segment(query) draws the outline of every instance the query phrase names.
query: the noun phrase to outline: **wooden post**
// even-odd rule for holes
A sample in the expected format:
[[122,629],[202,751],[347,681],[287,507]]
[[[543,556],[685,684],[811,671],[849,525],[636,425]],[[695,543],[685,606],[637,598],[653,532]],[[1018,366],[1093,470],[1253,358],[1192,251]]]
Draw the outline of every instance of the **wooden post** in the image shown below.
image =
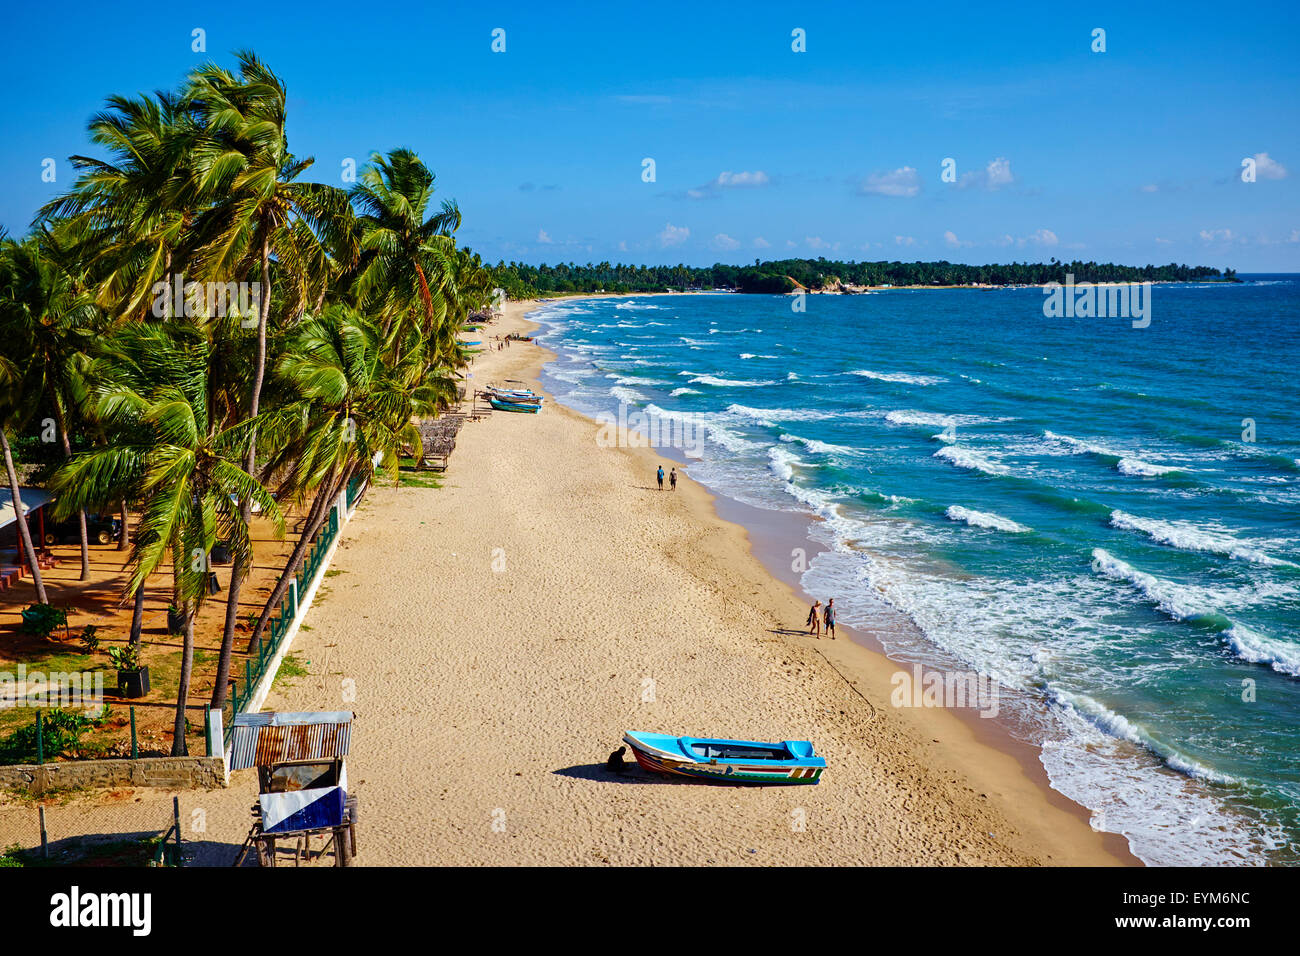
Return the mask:
[[138,753],[135,706],[129,707],[130,719],[131,745],[131,759],[138,759]]
[[48,836],[46,827],[45,812],[45,807],[41,805],[38,809],[39,813],[39,821],[42,852],[43,859],[49,860]]
[[176,864],[178,867],[183,866],[182,845],[182,836],[180,823],[179,802],[179,797],[174,795],[173,800],[174,822],[176,837]]

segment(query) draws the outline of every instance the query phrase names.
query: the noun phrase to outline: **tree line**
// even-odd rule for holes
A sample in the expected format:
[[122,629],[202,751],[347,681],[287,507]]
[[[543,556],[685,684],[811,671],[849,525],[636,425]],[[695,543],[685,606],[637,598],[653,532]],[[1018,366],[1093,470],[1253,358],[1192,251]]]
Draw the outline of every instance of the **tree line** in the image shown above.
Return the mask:
[[639,266],[608,263],[537,265],[502,261],[489,269],[495,283],[512,298],[530,298],[549,294],[606,292],[613,293],[682,291],[693,289],[724,289],[742,292],[781,294],[799,289],[820,290],[845,286],[992,285],[1039,285],[1052,281],[1065,282],[1068,273],[1078,282],[1192,281],[1210,279],[1235,279],[1235,271],[1179,264],[1135,266],[1079,261],[972,265],[944,261],[924,262],[880,261],[856,263],[822,258],[761,261],[745,266],[717,263],[710,267],[666,266]]

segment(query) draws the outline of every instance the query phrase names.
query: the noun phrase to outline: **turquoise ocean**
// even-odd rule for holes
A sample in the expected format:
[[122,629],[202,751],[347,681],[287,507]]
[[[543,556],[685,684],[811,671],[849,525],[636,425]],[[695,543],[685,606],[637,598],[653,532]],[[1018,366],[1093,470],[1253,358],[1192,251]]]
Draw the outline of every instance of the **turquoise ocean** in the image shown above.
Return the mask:
[[[690,475],[717,493],[754,507],[806,516],[810,536],[824,546],[801,577],[808,594],[835,598],[842,623],[871,629],[893,659],[986,674],[1002,687],[999,723],[1035,748],[1054,788],[1092,811],[1093,827],[1123,834],[1138,857],[1151,864],[1300,863],[1300,333],[1300,276],[1258,276],[1242,282],[1156,285],[1145,329],[1126,318],[1047,318],[1042,289],[883,291],[865,295],[793,297],[717,294],[571,300],[545,304],[530,314],[557,359],[544,369],[543,384],[558,400],[587,414],[638,413],[700,426],[706,439],[688,454]],[[907,625],[880,629],[885,617]]]

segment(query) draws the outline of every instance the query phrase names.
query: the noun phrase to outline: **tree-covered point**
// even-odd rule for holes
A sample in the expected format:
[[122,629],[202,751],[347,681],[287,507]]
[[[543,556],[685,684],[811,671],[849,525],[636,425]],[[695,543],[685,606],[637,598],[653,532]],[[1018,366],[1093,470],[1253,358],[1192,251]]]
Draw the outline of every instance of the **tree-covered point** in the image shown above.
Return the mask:
[[848,262],[821,258],[756,261],[751,267],[718,263],[710,267],[644,266],[604,263],[537,265],[503,261],[489,268],[497,284],[513,299],[561,293],[684,291],[690,289],[724,289],[757,293],[785,293],[802,287],[811,290],[835,289],[847,286],[917,286],[1038,285],[1051,281],[1065,282],[1068,274],[1077,282],[1235,280],[1235,270],[1174,264],[1140,267],[1094,262],[1063,262],[969,265],[945,261],[925,262],[880,261]]

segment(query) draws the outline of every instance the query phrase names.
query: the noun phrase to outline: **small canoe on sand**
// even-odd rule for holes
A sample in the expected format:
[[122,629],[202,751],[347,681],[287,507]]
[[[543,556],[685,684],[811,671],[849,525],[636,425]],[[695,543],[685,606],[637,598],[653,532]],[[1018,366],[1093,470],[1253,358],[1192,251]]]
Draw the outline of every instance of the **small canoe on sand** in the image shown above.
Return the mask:
[[536,413],[540,410],[542,401],[539,397],[536,401],[510,401],[493,396],[489,396],[489,401],[492,407],[498,410],[515,412]]
[[816,784],[826,766],[825,759],[816,755],[809,741],[760,742],[728,739],[704,739],[643,732],[626,732],[623,739],[632,749],[638,764],[644,769],[653,772],[716,781],[753,784]]

